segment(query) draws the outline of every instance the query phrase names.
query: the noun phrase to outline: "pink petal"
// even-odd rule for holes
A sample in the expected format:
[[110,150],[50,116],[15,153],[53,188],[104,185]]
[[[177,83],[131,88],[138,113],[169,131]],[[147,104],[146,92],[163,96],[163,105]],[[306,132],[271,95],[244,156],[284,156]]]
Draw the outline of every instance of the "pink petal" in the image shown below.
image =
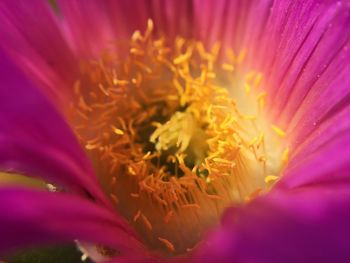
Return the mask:
[[131,2],[127,0],[121,0],[117,1],[109,0],[102,1],[94,0],[85,1],[83,5],[79,0],[66,1],[62,0],[58,2],[65,24],[65,30],[72,47],[80,57],[96,57],[106,48],[110,48],[116,40],[129,39],[135,30],[144,31],[146,27],[148,18],[153,19],[155,26],[155,31],[174,39],[175,35],[190,36],[193,31],[191,22],[192,16],[192,6],[190,1],[182,0],[159,1],[159,0]]
[[122,255],[136,253],[140,255],[144,255],[145,251],[144,247],[127,224],[114,213],[90,201],[69,194],[53,193],[34,191],[16,188],[0,188],[0,210],[3,212],[0,218],[0,232],[1,236],[0,247],[0,256],[10,251],[18,248],[51,243],[51,244],[75,240],[89,241],[98,244],[106,245],[119,251]]
[[0,168],[4,171],[23,173],[27,175],[41,178],[49,182],[63,184],[65,188],[83,193],[87,192],[95,198],[107,204],[106,198],[103,193],[89,161],[85,155],[69,127],[62,118],[41,94],[40,95],[35,86],[26,78],[22,74],[12,63],[6,55],[0,50],[0,92],[1,96],[0,111]]
[[231,262],[287,263],[320,262],[350,262],[350,253],[348,247],[348,237],[350,233],[348,226],[348,220],[350,216],[350,193],[348,185],[333,185],[333,187],[312,187],[289,191],[276,191],[265,197],[257,199],[247,206],[231,209],[225,216],[221,227],[211,233],[195,254],[192,262]]
[[319,184],[321,183],[331,185],[335,183],[342,183],[346,184],[350,183],[350,141],[349,130],[342,133],[336,134],[332,140],[327,141],[322,144],[317,142],[318,147],[308,152],[303,151],[297,154],[291,161],[286,169],[280,183],[275,187],[280,188],[296,188],[301,186]]
[[79,66],[74,55],[69,48],[66,41],[61,33],[54,14],[46,0],[37,0],[29,1],[22,0],[18,1],[1,1],[0,6],[0,37],[2,40],[0,44],[10,53],[13,59],[20,68],[43,90],[45,94],[49,95],[53,102],[61,106],[66,104],[67,98],[72,90],[73,84],[77,77]]

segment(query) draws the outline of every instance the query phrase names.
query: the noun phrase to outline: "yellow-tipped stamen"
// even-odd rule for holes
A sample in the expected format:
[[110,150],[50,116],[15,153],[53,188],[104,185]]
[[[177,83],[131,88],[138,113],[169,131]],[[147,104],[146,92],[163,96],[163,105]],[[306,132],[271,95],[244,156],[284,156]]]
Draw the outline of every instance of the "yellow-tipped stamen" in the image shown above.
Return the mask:
[[279,179],[279,177],[274,175],[270,175],[266,176],[264,180],[266,184],[270,184],[270,183],[274,182]]
[[273,130],[277,135],[281,137],[285,137],[286,136],[286,132],[282,130],[282,129],[275,125],[273,125],[271,126]]
[[[119,58],[112,52],[95,61],[82,63],[82,78],[75,83],[74,92],[76,98],[72,119],[77,135],[94,162],[100,180],[116,208],[140,234],[149,247],[169,254],[181,254],[193,248],[207,228],[215,224],[226,207],[248,201],[265,192],[277,181],[280,170],[288,160],[288,148],[283,149],[282,139],[287,135],[280,127],[269,124],[264,115],[267,94],[263,89],[263,74],[255,70],[241,73],[238,69],[247,56],[247,48],[238,52],[229,49],[227,63],[219,62],[220,42],[207,49],[202,43],[177,37],[173,46],[164,38],[154,39],[153,32],[154,23],[149,20],[144,34],[137,30],[132,36],[125,57]],[[242,74],[237,83],[232,81],[239,77],[234,74]]]
[[225,63],[223,64],[222,65],[222,69],[229,72],[233,72],[234,70],[234,66],[230,64]]
[[282,154],[282,159],[283,165],[286,165],[288,163],[289,157],[289,147],[285,148],[285,149]]
[[170,252],[174,252],[175,250],[174,245],[168,240],[167,239],[158,237],[158,240],[162,242]]
[[242,63],[244,60],[247,54],[247,49],[243,49],[239,54],[236,61],[237,64],[242,64]]

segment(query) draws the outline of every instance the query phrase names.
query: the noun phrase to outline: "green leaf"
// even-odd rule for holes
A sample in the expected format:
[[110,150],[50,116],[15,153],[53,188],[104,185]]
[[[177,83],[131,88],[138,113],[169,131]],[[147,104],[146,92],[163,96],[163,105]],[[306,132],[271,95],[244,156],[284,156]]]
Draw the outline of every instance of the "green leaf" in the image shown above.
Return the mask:
[[[4,261],[7,263],[77,263],[82,262],[81,259],[82,254],[77,248],[74,243],[70,245],[43,247],[27,250],[22,251],[17,253],[8,259]],[[89,262],[88,260],[84,262]]]

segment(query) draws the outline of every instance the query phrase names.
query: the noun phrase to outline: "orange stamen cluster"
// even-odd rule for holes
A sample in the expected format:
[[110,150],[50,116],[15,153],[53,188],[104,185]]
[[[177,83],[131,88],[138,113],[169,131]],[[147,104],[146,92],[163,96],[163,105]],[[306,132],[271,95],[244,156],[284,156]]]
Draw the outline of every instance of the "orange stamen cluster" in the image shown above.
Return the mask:
[[[170,253],[182,253],[196,245],[205,229],[217,221],[225,207],[233,203],[240,203],[253,198],[279,178],[271,174],[267,166],[268,158],[265,142],[265,130],[260,128],[259,115],[242,114],[234,100],[230,98],[229,91],[220,85],[220,79],[229,79],[237,66],[242,63],[246,54],[245,50],[237,55],[228,50],[228,61],[222,64],[218,62],[220,46],[215,44],[209,52],[201,42],[177,38],[172,46],[163,38],[154,39],[152,35],[153,24],[150,20],[146,32],[142,35],[138,30],[133,34],[126,57],[119,57],[113,52],[106,52],[99,60],[82,63],[82,77],[75,85],[76,100],[72,118],[77,135],[94,162],[97,171],[104,188],[120,213],[124,215],[140,234],[149,246]],[[262,78],[261,72],[246,72],[243,88],[248,97],[259,88]],[[266,92],[260,91],[254,100],[259,112],[264,109]],[[284,137],[284,131],[276,126],[269,127],[279,136]],[[287,158],[288,151],[282,155]]]

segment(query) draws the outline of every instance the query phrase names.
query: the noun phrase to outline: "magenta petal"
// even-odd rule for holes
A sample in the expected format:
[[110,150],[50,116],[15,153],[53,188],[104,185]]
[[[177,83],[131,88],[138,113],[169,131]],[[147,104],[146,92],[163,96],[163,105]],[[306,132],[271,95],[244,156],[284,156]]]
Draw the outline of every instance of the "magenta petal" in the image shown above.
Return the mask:
[[149,18],[154,21],[155,28],[155,32],[164,34],[168,37],[173,38],[178,35],[187,37],[191,36],[193,31],[192,18],[192,5],[191,1],[183,0],[174,0],[164,1],[160,0],[142,1],[133,2],[128,0],[104,0],[106,1],[93,0],[85,1],[83,5],[80,0],[72,0],[68,1],[60,0],[58,2],[66,27],[67,39],[69,39],[72,47],[80,57],[93,57],[98,55],[106,48],[110,48],[116,40],[129,39],[134,31],[139,30],[143,32],[145,29]]
[[304,142],[313,133],[317,133],[320,125],[331,120],[334,115],[349,106],[350,89],[349,88],[350,78],[348,73],[350,68],[350,53],[349,46],[350,32],[349,28],[350,16],[350,7],[348,1],[275,1],[265,28],[262,32],[262,37],[256,60],[259,61],[260,67],[266,77],[265,84],[268,91],[270,101],[269,114],[281,126],[286,129],[289,135],[288,139],[294,149]]
[[149,256],[147,257],[141,255],[137,255],[133,254],[135,255],[129,256],[116,257],[116,258],[109,261],[106,263],[153,263],[168,262],[170,262],[164,259],[163,260],[156,257]]
[[244,49],[249,48],[249,52],[248,55],[252,55],[256,59],[256,54],[252,54],[254,51],[254,44],[260,44],[261,36],[264,32],[264,28],[267,19],[270,13],[270,9],[272,5],[272,1],[255,1],[233,0],[234,1],[220,0],[215,1],[207,0],[194,0],[193,3],[195,29],[194,33],[196,37],[202,40],[205,44],[210,45],[218,41],[223,45],[223,49],[230,48],[237,52],[239,52]]
[[246,1],[242,0],[224,1],[203,1],[199,0],[195,2],[195,19],[199,37],[212,43],[216,40],[223,40],[224,46],[231,47],[236,51],[248,48],[247,68],[262,70],[264,81],[263,88],[267,91],[269,100],[268,115],[272,120],[287,131],[288,137],[285,142],[290,145],[291,159],[281,183],[289,187],[323,181],[336,180],[348,180],[347,167],[346,163],[350,163],[350,156],[347,149],[350,130],[350,19],[350,6],[348,1],[323,1],[315,0],[305,1],[301,0],[291,1]]
[[207,44],[220,40],[224,47],[232,48],[237,52],[247,48],[247,58],[244,65],[250,70],[260,70],[263,74],[263,88],[267,91],[269,116],[277,123],[291,134],[290,142],[296,141],[293,148],[304,141],[313,132],[317,132],[317,125],[333,116],[334,112],[349,106],[350,91],[349,87],[350,81],[349,73],[350,65],[350,6],[348,1],[325,1],[313,0],[305,1],[301,0],[291,1],[249,1],[239,0],[227,1],[223,0],[213,1],[199,0],[194,2],[196,37],[201,39]]
[[153,20],[155,25],[155,29],[162,35],[164,35],[173,40],[175,37],[179,36],[188,38],[192,38],[196,31],[196,26],[194,22],[194,5],[193,1],[183,0],[173,0],[167,1],[157,0],[153,0],[150,4],[150,9],[148,13],[149,18]]
[[331,140],[321,143],[316,142],[317,147],[312,144],[302,151],[297,154],[289,163],[280,182],[276,187],[285,188],[294,188],[307,185],[320,184],[328,184],[330,185],[341,182],[345,185],[350,185],[350,140],[349,129],[346,131],[335,135]]
[[[318,123],[314,123],[314,128],[308,135],[304,140],[299,139],[294,142],[295,149],[294,147],[293,155],[297,158],[303,155],[309,154],[314,152],[324,144],[331,141],[336,138],[340,136],[346,136],[346,134],[349,134],[350,126],[350,107],[344,107],[344,105],[338,104],[339,105],[334,105],[334,109],[331,114],[328,114],[328,116]],[[293,160],[294,163],[294,157]]]
[[280,263],[325,262],[350,262],[350,254],[348,238],[350,234],[349,222],[350,214],[350,187],[334,186],[332,187],[312,187],[291,191],[274,191],[267,196],[256,200],[244,207],[231,209],[225,216],[221,227],[208,236],[204,244],[198,249],[194,262],[201,262],[222,262],[235,262]]
[[147,7],[146,2],[140,1],[136,4],[126,0],[116,1],[99,1],[95,0],[85,1],[83,5],[79,0],[64,1],[58,1],[59,8],[62,14],[66,28],[65,29],[66,33],[72,47],[79,57],[85,58],[96,57],[106,48],[110,48],[112,43],[117,39],[126,38],[128,39],[136,29],[144,29],[147,21]]
[[118,250],[121,254],[134,253],[141,255],[145,253],[143,246],[127,224],[114,213],[90,201],[69,194],[53,193],[27,190],[16,188],[0,188],[0,210],[3,212],[0,218],[0,255],[16,248],[43,244],[77,240],[88,241],[92,243],[107,245]]
[[77,190],[83,192],[88,191],[91,195],[100,200],[106,202],[93,171],[90,163],[76,140],[69,127],[61,117],[54,109],[36,89],[9,60],[0,50],[0,94],[1,98],[0,109],[0,169],[6,171],[23,173],[30,176],[40,177],[50,182],[59,183],[72,190]]
[[[282,103],[284,110],[279,113],[289,124],[287,129],[293,132],[293,140],[304,140],[312,132],[316,130],[320,124],[333,117],[335,113],[349,106],[350,88],[349,89],[350,79],[348,72],[350,68],[350,52],[349,48],[350,42],[350,31],[348,26],[350,22],[350,8],[343,5],[339,5],[334,4],[338,8],[328,16],[324,13],[324,17],[333,17],[333,19],[324,22],[325,29],[319,33],[318,41],[312,48],[312,53],[310,53],[308,59],[301,63],[303,74],[299,70],[295,70],[295,84],[289,93],[288,89],[278,91],[284,95],[277,94],[275,102],[278,100]],[[283,98],[287,92],[288,96],[284,99]]]
[[29,1],[22,0],[18,1],[0,1],[0,37],[2,40],[0,44],[6,51],[10,53],[13,59],[21,69],[25,71],[32,80],[43,90],[46,95],[49,95],[53,102],[61,105],[66,103],[67,98],[72,90],[73,84],[77,77],[79,66],[74,55],[69,48],[67,43],[60,31],[59,26],[54,16],[53,11],[46,0],[37,0]]

